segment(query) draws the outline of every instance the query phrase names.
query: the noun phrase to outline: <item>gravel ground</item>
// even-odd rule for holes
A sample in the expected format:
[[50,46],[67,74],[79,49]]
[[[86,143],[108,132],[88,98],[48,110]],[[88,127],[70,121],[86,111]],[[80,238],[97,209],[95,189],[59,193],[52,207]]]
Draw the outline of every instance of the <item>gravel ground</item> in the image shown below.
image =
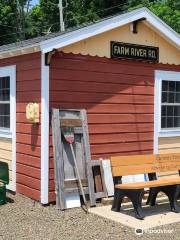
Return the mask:
[[172,232],[170,233],[145,233],[141,236],[136,235],[133,229],[127,227],[106,219],[97,216],[92,214],[86,214],[83,210],[79,208],[62,211],[57,210],[54,205],[43,207],[39,204],[23,196],[18,194],[15,196],[8,194],[9,202],[5,205],[0,206],[0,240],[15,240],[27,239],[40,240],[87,240],[91,239],[96,240],[132,240],[141,239],[145,240],[147,239],[156,240],[160,239],[167,240],[180,240],[180,223],[173,225],[167,225],[153,230],[160,231],[164,230]]

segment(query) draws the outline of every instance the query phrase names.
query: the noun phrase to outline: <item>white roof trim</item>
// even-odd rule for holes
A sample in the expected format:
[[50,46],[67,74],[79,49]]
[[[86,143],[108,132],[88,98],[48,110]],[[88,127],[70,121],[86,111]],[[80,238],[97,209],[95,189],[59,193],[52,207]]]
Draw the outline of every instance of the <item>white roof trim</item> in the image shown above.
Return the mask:
[[179,49],[180,49],[180,35],[177,33],[170,27],[146,8],[141,8],[127,13],[108,19],[104,20],[89,26],[70,32],[51,39],[43,41],[40,44],[41,49],[43,53],[46,53],[53,50],[54,49],[59,49],[61,48],[77,42],[110,30],[112,30],[116,28],[132,22],[142,18],[146,18],[147,23],[148,23],[153,26],[153,27],[159,34],[165,38],[175,46]]

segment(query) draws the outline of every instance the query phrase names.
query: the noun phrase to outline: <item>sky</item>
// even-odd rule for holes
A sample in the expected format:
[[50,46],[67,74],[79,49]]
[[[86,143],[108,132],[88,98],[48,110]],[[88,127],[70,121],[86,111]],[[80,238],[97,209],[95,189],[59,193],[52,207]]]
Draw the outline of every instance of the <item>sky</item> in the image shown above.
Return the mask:
[[39,2],[39,0],[32,0],[31,4],[32,3],[34,5],[38,4]]

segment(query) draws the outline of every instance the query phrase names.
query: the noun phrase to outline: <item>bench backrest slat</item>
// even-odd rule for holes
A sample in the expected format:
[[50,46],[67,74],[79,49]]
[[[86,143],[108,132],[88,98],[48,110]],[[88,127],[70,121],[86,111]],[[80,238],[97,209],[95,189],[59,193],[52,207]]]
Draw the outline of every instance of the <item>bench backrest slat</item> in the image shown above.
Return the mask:
[[175,171],[179,171],[180,169],[180,153],[173,153],[171,154],[161,154],[153,155],[155,154],[147,155],[136,155],[111,157],[111,162],[112,174],[114,177],[117,176],[122,176],[139,174],[146,173],[160,172]]

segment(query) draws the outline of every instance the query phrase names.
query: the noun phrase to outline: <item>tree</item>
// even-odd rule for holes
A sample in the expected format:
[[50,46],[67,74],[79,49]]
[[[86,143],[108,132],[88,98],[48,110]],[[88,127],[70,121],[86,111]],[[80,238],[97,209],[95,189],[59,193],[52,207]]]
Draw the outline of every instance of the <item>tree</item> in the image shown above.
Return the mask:
[[[127,9],[127,0],[87,0],[63,0],[64,12],[64,20],[66,29],[71,27],[78,26],[92,22],[104,17],[117,13],[121,12],[125,9]],[[27,22],[29,36],[32,34],[33,36],[37,33],[39,33],[43,28],[43,32],[49,32],[49,30],[53,31],[59,31],[59,11],[58,6],[59,0],[40,0],[39,6],[35,6],[27,18]]]
[[[60,27],[59,20],[59,10],[58,6],[59,0],[40,0],[40,4],[31,8],[30,6],[31,0],[0,0],[0,45],[34,37],[52,32],[59,31]],[[135,9],[143,6],[147,7],[164,21],[178,32],[180,33],[180,0],[75,0],[63,0],[64,10],[63,8],[65,27],[66,29],[81,26],[115,14],[117,14]]]
[[170,26],[176,31],[179,33],[180,33],[180,1],[178,0],[167,0],[165,1],[158,1],[149,7],[152,12],[153,12]]
[[1,45],[9,43],[15,41],[17,41],[19,36],[18,29],[18,24],[17,17],[16,17],[18,14],[16,1],[14,0],[10,1],[6,0],[0,0],[0,43]]
[[13,42],[26,39],[26,27],[25,25],[26,21],[26,17],[30,8],[30,4],[31,0],[0,0],[0,45],[7,44]]

